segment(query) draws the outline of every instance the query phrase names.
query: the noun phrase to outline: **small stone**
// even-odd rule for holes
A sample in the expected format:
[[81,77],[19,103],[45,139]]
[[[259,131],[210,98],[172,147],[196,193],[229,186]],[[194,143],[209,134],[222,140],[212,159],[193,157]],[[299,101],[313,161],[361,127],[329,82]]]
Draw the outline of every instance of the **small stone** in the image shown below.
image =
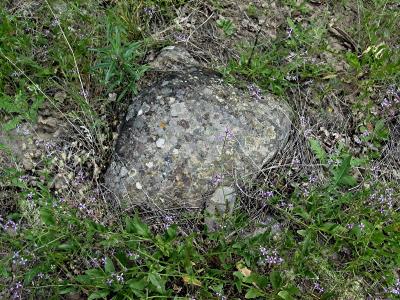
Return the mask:
[[173,149],[173,155],[178,155],[179,154],[179,150],[177,149]]
[[182,115],[184,115],[183,116],[187,114],[187,110],[185,104],[183,103],[175,103],[171,105],[171,116],[176,117]]
[[213,194],[206,206],[205,215],[205,223],[208,229],[212,231],[218,229],[218,217],[225,214],[232,215],[234,207],[237,194],[234,188],[230,187],[219,187]]
[[143,188],[140,182],[137,182],[136,185],[135,185],[138,190],[142,190]]
[[24,158],[22,161],[23,168],[26,170],[32,170],[33,168],[33,164],[32,160],[28,158]]
[[54,96],[54,98],[57,102],[61,103],[67,98],[67,94],[63,91],[59,91],[61,92],[57,92]]
[[123,166],[124,167],[121,167],[120,173],[120,177],[124,177],[129,174],[127,173],[129,172],[127,168]]
[[68,183],[65,177],[61,174],[57,174],[55,177],[53,182],[52,183],[52,187],[56,189],[56,190],[60,190],[66,188],[68,185]]
[[153,162],[149,162],[147,163],[146,164],[146,165],[148,168],[152,168],[154,166]]
[[165,139],[161,138],[159,138],[156,142],[156,146],[159,148],[163,148],[165,144]]

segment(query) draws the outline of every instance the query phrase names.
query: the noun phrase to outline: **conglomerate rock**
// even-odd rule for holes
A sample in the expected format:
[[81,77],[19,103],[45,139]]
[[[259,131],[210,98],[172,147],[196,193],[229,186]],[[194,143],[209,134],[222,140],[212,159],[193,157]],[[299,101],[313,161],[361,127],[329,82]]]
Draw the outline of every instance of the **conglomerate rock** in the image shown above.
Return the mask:
[[[256,100],[247,93],[225,83],[215,72],[198,67],[189,60],[188,64],[178,70],[168,71],[153,85],[134,98],[121,125],[114,156],[105,176],[106,183],[111,192],[118,198],[124,207],[144,204],[160,208],[186,207],[203,208],[205,199],[219,186],[233,186],[234,178],[258,173],[265,162],[272,158],[275,153],[285,145],[290,129],[290,111],[284,103],[275,101],[270,95]],[[175,55],[171,54],[160,57],[187,57],[187,55]],[[169,47],[166,51],[185,51],[178,48]],[[169,65],[166,63],[157,63],[157,65]]]

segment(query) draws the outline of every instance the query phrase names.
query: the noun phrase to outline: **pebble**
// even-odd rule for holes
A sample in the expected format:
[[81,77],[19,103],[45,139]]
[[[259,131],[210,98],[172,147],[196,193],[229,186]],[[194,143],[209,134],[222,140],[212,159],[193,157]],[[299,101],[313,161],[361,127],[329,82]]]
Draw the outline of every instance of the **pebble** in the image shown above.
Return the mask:
[[156,146],[159,148],[163,148],[165,144],[165,139],[161,138],[159,138],[156,142]]

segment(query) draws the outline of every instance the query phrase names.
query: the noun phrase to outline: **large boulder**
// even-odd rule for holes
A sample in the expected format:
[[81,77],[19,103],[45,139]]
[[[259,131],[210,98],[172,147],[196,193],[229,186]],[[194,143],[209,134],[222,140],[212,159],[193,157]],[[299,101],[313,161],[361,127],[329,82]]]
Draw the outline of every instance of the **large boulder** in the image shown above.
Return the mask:
[[[285,145],[291,126],[289,115],[290,111],[282,101],[277,101],[270,96],[255,99],[245,92],[223,82],[218,74],[195,65],[190,58],[185,66],[173,71],[166,70],[158,81],[135,97],[121,125],[114,155],[105,177],[107,186],[125,208],[137,205],[147,205],[160,208],[173,208],[177,207],[204,208],[205,199],[219,186],[232,186],[239,177],[258,174],[264,164],[280,149]],[[163,51],[161,57],[174,58],[189,56],[182,49],[170,47]],[[157,62],[157,66],[170,65]],[[172,54],[181,51],[185,54]]]

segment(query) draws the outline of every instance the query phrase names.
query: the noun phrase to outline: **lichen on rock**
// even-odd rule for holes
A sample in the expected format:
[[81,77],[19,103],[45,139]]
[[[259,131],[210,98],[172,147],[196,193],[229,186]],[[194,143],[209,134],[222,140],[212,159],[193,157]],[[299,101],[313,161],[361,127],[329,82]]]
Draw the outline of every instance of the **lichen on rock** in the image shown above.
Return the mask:
[[[277,101],[270,96],[256,101],[248,94],[223,82],[219,75],[209,70],[196,66],[190,58],[187,64],[178,70],[165,73],[160,80],[135,97],[121,125],[114,156],[105,177],[107,186],[120,200],[124,207],[145,203],[151,206],[162,207],[189,206],[195,208],[203,208],[205,197],[212,193],[218,185],[231,186],[234,180],[231,174],[245,175],[250,173],[257,174],[261,168],[286,142],[290,129],[290,112],[285,104]],[[163,57],[188,57],[187,53],[180,55],[163,55]],[[185,51],[179,48],[170,48],[165,51]],[[168,63],[159,63],[156,65],[168,65]]]

